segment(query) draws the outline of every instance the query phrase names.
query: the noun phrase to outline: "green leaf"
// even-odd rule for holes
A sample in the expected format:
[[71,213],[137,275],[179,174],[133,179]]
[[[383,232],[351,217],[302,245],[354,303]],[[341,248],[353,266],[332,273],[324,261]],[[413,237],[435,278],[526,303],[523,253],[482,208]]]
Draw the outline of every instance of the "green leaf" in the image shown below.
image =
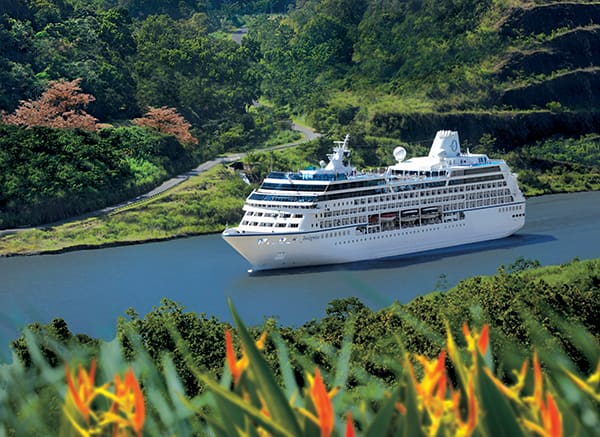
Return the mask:
[[274,378],[272,373],[267,363],[248,332],[236,311],[230,299],[228,299],[230,309],[241,340],[249,359],[249,369],[253,374],[255,378],[271,414],[274,420],[292,435],[300,435],[301,431],[295,416],[286,399]]
[[395,404],[398,398],[398,392],[396,391],[383,401],[383,404],[364,434],[365,437],[378,437],[386,435],[388,430],[391,419],[395,409]]
[[477,363],[476,388],[479,392],[479,404],[481,411],[480,416],[480,425],[486,430],[488,435],[512,437],[525,436],[517,420],[515,411],[510,406],[509,402],[483,370],[483,359],[477,354]]
[[335,386],[343,387],[348,379],[352,346],[352,342],[354,327],[353,320],[348,320],[345,327],[345,333],[341,350],[339,354],[336,369],[336,373],[334,383]]
[[[279,363],[284,385],[285,394],[288,400],[295,396],[297,402],[301,402],[300,390],[296,382],[289,358],[286,345],[277,331],[273,331],[271,335],[276,346],[278,353]],[[298,405],[296,406],[304,407],[304,405]]]
[[259,410],[237,395],[231,392],[206,375],[199,375],[200,379],[204,383],[214,396],[221,414],[225,423],[221,426],[227,429],[228,435],[233,435],[237,434],[236,427],[240,430],[244,429],[243,419],[240,419],[239,423],[234,423],[240,418],[248,416],[258,424],[263,427],[270,433],[275,436],[293,436],[299,434],[293,434],[280,424],[265,415]]

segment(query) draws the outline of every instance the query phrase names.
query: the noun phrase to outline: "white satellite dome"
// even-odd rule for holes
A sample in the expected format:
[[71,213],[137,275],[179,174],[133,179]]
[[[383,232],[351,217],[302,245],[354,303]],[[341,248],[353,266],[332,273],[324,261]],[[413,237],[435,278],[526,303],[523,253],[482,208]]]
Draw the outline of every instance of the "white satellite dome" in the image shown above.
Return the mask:
[[407,151],[402,147],[400,146],[394,149],[393,154],[394,157],[398,163],[402,162],[405,159]]

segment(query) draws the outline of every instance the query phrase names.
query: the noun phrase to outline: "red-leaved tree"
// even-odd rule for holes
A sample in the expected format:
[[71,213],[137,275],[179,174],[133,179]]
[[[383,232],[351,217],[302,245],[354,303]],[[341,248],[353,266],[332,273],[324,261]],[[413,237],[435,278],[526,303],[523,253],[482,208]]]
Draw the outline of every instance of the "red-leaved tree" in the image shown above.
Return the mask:
[[83,93],[79,85],[82,79],[70,81],[62,79],[49,82],[49,87],[38,100],[20,101],[20,105],[13,114],[2,116],[3,123],[28,127],[41,126],[56,128],[78,128],[93,131],[97,129],[97,120],[83,109],[91,102],[95,100],[94,95]]
[[150,106],[144,117],[132,119],[132,123],[139,126],[143,126],[153,128],[163,133],[172,135],[178,138],[180,142],[188,144],[198,144],[198,140],[190,133],[191,124],[185,120],[185,118],[179,114],[175,108],[163,106],[159,108]]

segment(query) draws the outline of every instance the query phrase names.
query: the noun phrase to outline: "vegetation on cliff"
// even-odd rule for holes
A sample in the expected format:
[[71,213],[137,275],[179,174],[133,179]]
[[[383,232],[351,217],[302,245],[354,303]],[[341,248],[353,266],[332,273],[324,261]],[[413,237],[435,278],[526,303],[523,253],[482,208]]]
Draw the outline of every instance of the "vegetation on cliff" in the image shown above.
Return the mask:
[[[127,1],[114,8],[114,2],[103,0],[58,0],[40,3],[21,0],[11,3],[0,17],[0,40],[5,49],[0,55],[0,109],[12,114],[22,100],[36,100],[53,80],[79,81],[83,93],[92,96],[86,111],[101,123],[125,128],[152,108],[173,107],[190,125],[192,135],[199,140],[188,161],[188,168],[203,158],[234,149],[252,149],[286,126],[286,111],[304,114],[317,131],[338,137],[350,131],[359,160],[371,165],[384,165],[375,142],[429,143],[436,130],[443,128],[459,130],[464,146],[484,145],[495,153],[528,147],[516,160],[525,167],[525,180],[538,187],[527,194],[597,187],[593,174],[597,174],[598,160],[572,161],[567,154],[540,157],[543,161],[526,158],[536,145],[549,141],[562,150],[564,141],[578,141],[593,145],[599,122],[597,74],[600,7],[594,2],[539,3],[498,1],[448,0],[442,2],[326,0],[226,3],[215,1],[200,3],[191,1],[152,3]],[[239,45],[220,34],[239,19],[240,14],[255,14],[246,18],[250,30]],[[111,188],[115,196],[99,195],[96,204],[104,205],[131,194],[129,178],[116,179]],[[59,195],[48,203],[53,216],[70,214]],[[13,213],[0,226],[36,223],[28,213],[21,217]],[[3,141],[9,151],[19,147],[20,133],[8,130]],[[61,187],[70,203],[80,203],[79,211],[95,206],[72,195],[70,187]],[[170,171],[146,166],[154,184]],[[3,205],[20,203],[22,198],[11,196],[0,202],[0,211],[6,215]],[[82,170],[88,165],[82,155],[69,156]],[[40,179],[60,185],[51,169]],[[547,174],[548,167],[565,174],[565,180]],[[254,104],[259,98],[285,110]],[[9,159],[4,164],[9,174],[18,161]],[[46,135],[45,142],[62,135]],[[568,187],[568,180],[582,180]]]

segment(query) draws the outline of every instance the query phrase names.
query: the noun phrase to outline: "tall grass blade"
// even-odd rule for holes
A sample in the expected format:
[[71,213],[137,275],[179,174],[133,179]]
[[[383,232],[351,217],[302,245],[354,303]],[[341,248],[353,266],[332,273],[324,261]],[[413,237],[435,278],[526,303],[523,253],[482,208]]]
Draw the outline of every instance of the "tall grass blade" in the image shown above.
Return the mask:
[[256,379],[257,384],[260,388],[270,412],[275,421],[279,423],[293,435],[297,436],[301,434],[300,428],[293,412],[289,405],[287,400],[279,388],[275,379],[264,358],[256,346],[229,298],[228,303],[241,340],[249,359],[249,367]]

